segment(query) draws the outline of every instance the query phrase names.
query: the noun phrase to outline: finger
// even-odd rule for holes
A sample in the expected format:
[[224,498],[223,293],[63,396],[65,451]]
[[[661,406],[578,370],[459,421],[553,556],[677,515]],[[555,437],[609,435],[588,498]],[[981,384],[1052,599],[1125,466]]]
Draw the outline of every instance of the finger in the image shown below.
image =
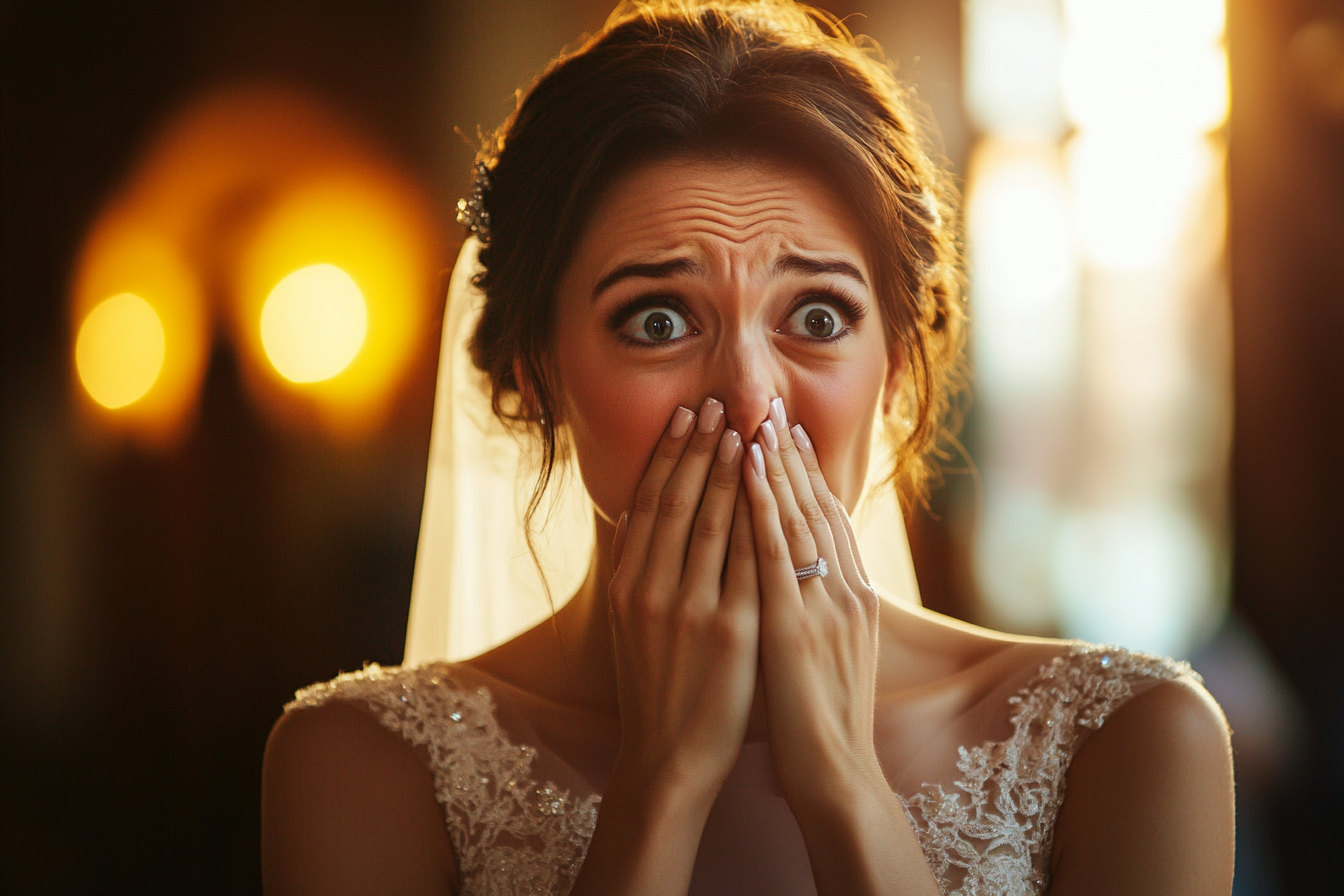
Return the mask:
[[770,483],[768,470],[761,445],[752,441],[747,447],[746,473],[744,478],[751,509],[752,530],[757,561],[756,572],[761,596],[770,595],[770,600],[762,599],[761,608],[762,618],[802,609],[802,597],[798,581],[794,573],[793,551],[783,528],[776,494]]
[[736,432],[727,428],[721,436],[691,533],[682,580],[690,589],[691,594],[706,596],[709,601],[717,601],[722,582],[729,539],[733,527],[735,507],[741,484],[741,436]]
[[637,489],[634,507],[630,510],[621,564],[617,571],[617,579],[632,582],[642,575],[663,490],[685,450],[696,415],[687,408],[678,407],[655,448],[653,455]]
[[[806,520],[814,538],[819,556],[833,562],[837,557],[836,540],[832,525],[814,488],[810,474],[800,456],[787,423],[783,401],[777,397],[770,402],[769,418],[778,442],[779,457],[791,486],[795,503]],[[801,565],[816,561],[815,557]]]
[[804,428],[799,424],[791,428],[791,440],[795,447],[797,455],[808,475],[813,493],[826,516],[835,539],[835,548],[841,571],[847,580],[855,581],[854,576],[865,584],[869,583],[858,548],[858,543],[842,504],[831,492],[819,464],[814,447]]
[[820,555],[817,539],[812,530],[811,523],[802,512],[796,499],[793,487],[780,456],[778,434],[771,420],[766,420],[760,426],[756,442],[763,451],[763,459],[767,481],[778,509],[779,522],[788,546],[793,568],[808,566],[815,562]]
[[705,490],[708,476],[718,450],[724,414],[723,403],[708,397],[702,405],[697,424],[676,467],[661,493],[646,565],[646,573],[672,583],[680,583],[687,558],[688,543]]
[[623,512],[618,521],[613,539],[613,560],[615,567],[619,568],[623,554],[628,535],[629,511]]
[[[754,609],[759,612],[759,589],[756,546],[753,531],[753,516],[746,490],[739,489],[734,503],[732,529],[730,535],[721,602],[722,608],[744,611]],[[738,464],[739,468],[743,462],[740,456]],[[739,450],[739,455],[745,456],[745,452]]]
[[858,541],[850,519],[848,513],[837,499],[836,504],[848,538],[853,548],[853,555],[856,565],[857,571],[863,582],[871,588],[872,584],[864,566],[861,554],[858,548]]

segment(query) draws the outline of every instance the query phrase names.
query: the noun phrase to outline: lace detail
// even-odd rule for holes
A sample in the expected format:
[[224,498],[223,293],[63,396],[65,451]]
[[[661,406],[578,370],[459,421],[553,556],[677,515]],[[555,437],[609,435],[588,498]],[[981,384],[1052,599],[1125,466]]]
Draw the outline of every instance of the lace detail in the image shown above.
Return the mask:
[[485,688],[464,689],[454,684],[449,669],[431,666],[412,669],[387,668],[370,663],[365,669],[301,690],[285,710],[321,705],[333,699],[361,701],[373,708],[380,723],[414,746],[427,748],[438,803],[443,807],[458,866],[462,896],[545,896],[569,892],[594,830],[600,798],[597,794],[575,802],[568,792],[548,782],[539,784],[529,776],[537,753],[535,747],[513,744],[497,722],[492,697]]
[[[927,784],[914,796],[900,796],[942,893],[948,896],[1037,896],[1046,890],[1054,822],[1063,801],[1067,768],[1083,740],[1139,689],[1156,682],[1198,677],[1187,664],[1122,649],[1076,642],[1064,654],[1045,664],[1031,681],[1010,699],[1013,734],[1006,740],[958,750],[960,776],[950,792],[938,784]],[[442,805],[457,859],[462,895],[567,894],[587,852],[601,800],[596,793],[578,801],[549,782],[538,784],[530,775],[537,749],[513,743],[497,722],[493,698],[484,687],[464,688],[454,682],[451,665],[398,669],[372,666],[299,691],[286,711],[339,699],[366,702],[383,725],[416,747],[427,747],[438,801]]]
[[1014,733],[1004,741],[959,750],[958,769],[962,775],[950,793],[938,784],[924,784],[922,792],[902,800],[942,893],[952,896],[980,894],[1031,896],[1045,892],[1055,820],[1064,798],[1067,770],[1074,754],[1090,731],[1100,728],[1108,716],[1132,696],[1136,684],[1200,677],[1187,664],[1115,647],[1075,642],[1067,653],[1044,665],[1036,677],[1008,701],[1015,707],[1010,718]]

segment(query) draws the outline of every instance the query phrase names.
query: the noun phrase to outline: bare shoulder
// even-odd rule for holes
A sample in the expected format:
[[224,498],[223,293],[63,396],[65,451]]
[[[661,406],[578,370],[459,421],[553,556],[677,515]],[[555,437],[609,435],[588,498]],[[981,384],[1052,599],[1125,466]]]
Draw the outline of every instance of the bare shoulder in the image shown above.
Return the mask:
[[971,673],[992,682],[1030,677],[1046,662],[1068,651],[1073,643],[1069,641],[1004,633],[949,617],[919,606],[889,599],[884,602],[880,618],[882,653],[881,675],[888,680],[879,683],[879,691],[888,691],[945,680]]
[[456,870],[443,813],[435,799],[432,778],[409,745],[367,713],[346,702],[336,701],[288,712],[274,726],[266,748],[262,786],[262,855],[264,888],[268,894],[326,894],[384,892],[439,894],[455,892]]
[[1182,677],[1155,685],[1118,708],[1079,750],[1068,771],[1066,797],[1055,828],[1053,893],[1227,894],[1231,888],[1234,839],[1233,776],[1229,732],[1221,709],[1193,678]]

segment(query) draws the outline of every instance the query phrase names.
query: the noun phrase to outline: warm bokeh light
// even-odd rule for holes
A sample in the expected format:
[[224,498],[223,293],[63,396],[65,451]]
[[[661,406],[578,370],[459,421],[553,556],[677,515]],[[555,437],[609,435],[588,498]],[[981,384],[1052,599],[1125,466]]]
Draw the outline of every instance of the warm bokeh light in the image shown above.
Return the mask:
[[1060,98],[1059,73],[1062,33],[1057,0],[965,0],[966,107],[977,128],[1004,137],[1023,139],[1057,137],[1066,128]]
[[1021,631],[1062,634],[1184,656],[1214,627],[1226,605],[1226,472],[1229,396],[1227,298],[1221,270],[1226,213],[1224,174],[1229,94],[1222,0],[967,0],[967,104],[982,134],[968,174],[967,235],[978,403],[976,411],[983,504],[976,537],[974,569],[990,623]]
[[975,274],[972,283],[972,299],[978,325],[974,330],[976,362],[982,389],[1011,393],[1052,391],[1068,383],[1077,341],[1077,301],[1078,275],[1067,191],[1057,149],[987,140],[975,149],[970,174],[977,186],[968,201],[967,220],[970,265]]
[[150,389],[162,370],[165,350],[165,338],[161,320],[150,304],[142,298],[131,293],[123,293],[107,299],[91,310],[80,327],[76,345],[76,364],[81,381],[91,396],[100,404],[110,409],[120,408],[139,400]]
[[359,435],[388,411],[389,392],[423,343],[417,338],[429,304],[433,263],[429,236],[433,231],[414,191],[381,169],[350,165],[294,183],[261,213],[243,241],[232,318],[246,373],[258,396],[283,422],[296,424],[313,415],[333,433]]
[[72,355],[76,387],[86,398],[80,403],[98,429],[129,434],[147,445],[169,444],[186,429],[201,381],[209,341],[208,320],[200,278],[176,241],[151,224],[145,209],[133,206],[113,206],[97,221],[86,240],[77,262],[70,311]]
[[1070,119],[1081,127],[1098,131],[1159,134],[1200,134],[1218,127],[1226,120],[1229,96],[1226,51],[1222,44],[1224,17],[1223,0],[1066,0],[1066,37],[1061,77],[1064,102]]
[[218,322],[234,345],[218,372],[229,378],[235,362],[249,392],[278,426],[356,436],[372,432],[395,407],[395,388],[424,348],[443,236],[422,188],[357,124],[298,90],[248,85],[202,95],[165,124],[91,226],[76,265],[69,310],[71,348],[90,310],[109,297],[131,292],[149,302],[162,323],[164,348],[162,371],[139,399],[112,412],[73,377],[82,412],[94,431],[123,433],[148,446],[168,447],[190,427]]
[[292,382],[307,383],[325,380],[343,371],[355,357],[364,341],[368,318],[365,300],[356,283],[346,272],[331,264],[319,264],[300,269],[280,281],[265,302],[260,319],[261,338],[267,355],[278,371]]
[[1081,246],[1089,261],[1113,271],[1149,271],[1170,257],[1179,245],[1200,197],[1220,164],[1216,152],[1202,136],[1149,137],[1104,135],[1083,131],[1068,146],[1069,173],[1073,189],[1075,219]]

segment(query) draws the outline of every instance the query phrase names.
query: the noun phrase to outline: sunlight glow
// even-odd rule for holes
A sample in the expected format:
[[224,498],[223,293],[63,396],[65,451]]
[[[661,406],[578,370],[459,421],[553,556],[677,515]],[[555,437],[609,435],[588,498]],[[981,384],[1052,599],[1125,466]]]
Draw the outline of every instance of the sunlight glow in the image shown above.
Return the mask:
[[319,264],[303,268],[282,279],[265,302],[260,317],[261,338],[268,357],[279,372],[291,382],[306,383],[329,379],[348,367],[364,343],[368,320],[367,307],[359,287],[349,275],[335,265]]
[[81,381],[92,398],[106,408],[115,409],[134,403],[145,395],[154,384],[163,368],[165,352],[165,333],[159,316],[147,300],[130,293],[123,293],[107,299],[91,310],[80,327],[75,352],[77,368]]
[[1018,631],[1086,638],[1182,656],[1216,625],[1227,604],[1228,525],[1225,501],[1230,412],[1230,323],[1224,269],[1229,89],[1224,0],[966,0],[966,104],[982,135],[972,154],[967,193],[967,250],[977,391],[975,450],[983,484],[983,507],[975,534],[975,572],[987,622]]
[[999,391],[1048,391],[1069,376],[1077,339],[1077,273],[1067,191],[1056,152],[989,141],[978,146],[972,169],[977,188],[968,202],[967,223],[972,271],[972,299],[978,322],[975,349],[982,388]]

